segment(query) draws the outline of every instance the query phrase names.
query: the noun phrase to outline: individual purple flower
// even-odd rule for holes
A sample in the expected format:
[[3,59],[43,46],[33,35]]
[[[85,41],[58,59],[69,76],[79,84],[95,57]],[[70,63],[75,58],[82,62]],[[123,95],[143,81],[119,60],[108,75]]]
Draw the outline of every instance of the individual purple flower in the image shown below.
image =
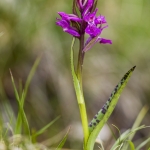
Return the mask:
[[59,19],[57,18],[56,24],[62,27],[64,29],[62,30],[76,37],[80,37],[80,35],[76,28],[71,26],[70,24],[73,22],[81,22],[82,20],[77,16],[73,14],[67,14],[63,12],[58,12],[59,16],[60,14],[61,19]]
[[92,37],[94,37],[101,33],[101,30],[102,32],[103,28],[101,28],[102,24],[106,23],[105,17],[100,15],[101,16],[96,17],[96,14],[98,9],[97,9],[92,13],[88,13],[85,17],[84,15],[84,19],[87,23],[88,24],[86,30],[85,28],[85,32],[91,36]]
[[97,28],[97,26],[93,24],[92,26],[90,23],[90,26],[89,24],[85,30],[86,33],[90,35],[90,37],[94,37],[101,33],[101,29],[99,28]]

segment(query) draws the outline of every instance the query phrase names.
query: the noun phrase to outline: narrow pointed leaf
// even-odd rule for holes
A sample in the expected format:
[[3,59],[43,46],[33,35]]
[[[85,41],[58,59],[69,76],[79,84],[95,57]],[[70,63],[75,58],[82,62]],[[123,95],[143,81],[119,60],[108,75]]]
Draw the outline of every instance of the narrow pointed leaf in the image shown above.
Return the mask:
[[116,150],[114,149],[120,145],[120,144],[125,142],[128,138],[129,136],[135,133],[139,130],[146,128],[148,127],[143,125],[139,127],[134,129],[129,129],[127,130],[123,133],[122,134],[114,144],[110,150]]
[[129,70],[124,76],[111,94],[111,95],[105,104],[99,112],[98,112],[90,123],[89,126],[89,131],[90,133],[88,141],[86,146],[87,148],[87,150],[92,150],[94,146],[95,141],[100,131],[104,125],[105,124],[112,113],[117,103],[120,96],[128,81],[131,75],[135,68],[135,66]]
[[[126,142],[128,142],[130,149],[131,150],[135,150],[135,147],[133,142],[129,140]],[[126,150],[127,150],[127,149],[126,148]]]
[[83,103],[83,96],[81,90],[80,84],[76,74],[75,71],[74,66],[73,51],[73,47],[75,40],[75,38],[73,38],[73,40],[71,48],[71,68],[73,80],[75,90],[78,102],[79,103]]
[[33,77],[38,66],[41,59],[41,56],[37,58],[33,65],[29,74],[27,78],[27,80],[25,84],[24,93],[22,96],[21,104],[23,107],[25,99],[28,91],[29,85]]
[[18,102],[20,101],[19,95],[17,90],[13,76],[11,70],[10,71],[11,79],[13,86],[15,94],[15,96]]
[[[147,113],[149,109],[149,108],[146,104],[141,110],[136,118],[136,119],[132,127],[132,129],[134,129],[138,127],[139,127],[139,126]],[[133,134],[127,139],[132,140],[135,134],[136,133]]]
[[21,134],[22,128],[24,128],[25,134],[27,134],[29,137],[30,139],[30,131],[28,121],[25,113],[23,107],[24,107],[24,103],[28,89],[30,83],[33,76],[38,65],[40,61],[40,58],[42,57],[38,57],[35,62],[29,74],[25,85],[25,89],[22,92],[21,97],[19,97],[19,94],[16,87],[13,76],[11,72],[10,70],[10,72],[13,86],[15,93],[16,98],[18,102],[19,108],[19,110],[18,114],[15,128],[15,134]]
[[61,117],[59,116],[45,126],[38,131],[32,135],[33,140],[34,139],[38,136],[43,133],[52,125]]
[[68,128],[67,132],[61,141],[56,149],[57,150],[61,150],[65,143],[67,139],[68,135],[70,131],[71,126],[70,128],[69,126],[69,130]]
[[[136,150],[139,150],[143,147],[148,143],[150,142],[150,138],[147,139],[141,143],[141,144],[137,146]],[[148,149],[149,150],[150,150],[150,148]]]
[[[21,113],[19,112],[18,115],[16,122],[15,129],[14,133],[15,131],[15,134],[21,134],[22,126],[22,122]],[[11,71],[10,69],[10,73],[13,86],[15,94],[15,96],[19,106],[19,111],[20,111],[20,106],[21,108],[20,102],[21,104],[20,99],[20,98],[17,90],[13,76]]]

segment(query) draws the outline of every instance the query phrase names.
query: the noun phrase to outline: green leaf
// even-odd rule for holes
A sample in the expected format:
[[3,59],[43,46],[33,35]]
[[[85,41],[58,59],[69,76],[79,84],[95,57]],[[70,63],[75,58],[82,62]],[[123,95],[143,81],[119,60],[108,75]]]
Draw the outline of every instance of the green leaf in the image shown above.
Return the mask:
[[[141,143],[141,144],[137,146],[136,150],[139,150],[143,147],[148,143],[150,142],[150,138],[147,139]],[[149,150],[150,148],[148,149]]]
[[43,133],[53,124],[61,117],[59,116],[56,118],[48,124],[38,131],[32,135],[32,140],[34,140],[35,141],[37,136],[38,136]]
[[15,134],[21,134],[21,133],[23,126],[25,130],[27,135],[28,135],[29,139],[30,138],[30,134],[29,125],[27,120],[26,115],[24,111],[23,106],[21,103],[21,100],[18,93],[14,80],[13,76],[10,70],[11,78],[12,82],[15,93],[16,98],[18,102],[19,108],[18,117],[17,118],[15,130]]
[[57,147],[56,150],[61,150],[65,143],[67,139],[68,135],[69,132],[71,127],[69,127],[69,130],[68,128],[67,132]]
[[[136,119],[132,127],[132,129],[134,129],[138,127],[141,123],[143,119],[147,113],[149,109],[149,107],[145,105],[141,110],[136,118]],[[131,136],[127,139],[132,140],[135,134],[135,133],[131,135],[129,135]]]
[[135,66],[129,70],[124,76],[114,90],[111,94],[110,98],[107,101],[100,111],[98,112],[90,123],[89,127],[89,131],[90,133],[88,141],[86,147],[87,150],[92,150],[94,146],[95,141],[100,131],[104,125],[105,124],[112,113],[117,103],[120,96],[128,81],[131,75],[135,68]]
[[127,130],[123,133],[122,134],[114,144],[110,150],[115,150],[117,146],[118,147],[121,143],[123,143],[127,140],[129,136],[133,134],[139,130],[146,128],[147,128],[147,127],[143,125],[134,129],[129,129]]
[[10,73],[13,86],[15,94],[16,100],[17,98],[18,103],[20,103],[20,98],[17,90],[13,76],[11,71],[10,69]]
[[[108,123],[107,124],[111,132],[113,137],[114,137],[115,140],[117,140],[117,138],[114,132],[111,127],[110,127]],[[112,126],[116,128],[119,134],[120,135],[121,135],[120,132],[119,128],[116,126],[112,124]]]
[[25,85],[25,89],[22,92],[21,97],[20,97],[15,84],[13,76],[10,70],[11,78],[12,82],[15,93],[16,98],[18,102],[19,108],[19,110],[16,123],[15,130],[15,134],[21,134],[22,129],[23,127],[25,131],[25,135],[26,133],[29,137],[30,139],[30,131],[28,121],[25,113],[23,107],[24,107],[24,103],[28,89],[30,83],[33,76],[38,65],[40,61],[40,57],[38,57],[35,62],[29,74]]
[[[22,122],[21,113],[18,113],[18,115],[15,128],[15,134],[21,134],[22,126]],[[11,71],[10,69],[10,73],[13,86],[15,94],[16,99],[18,102],[19,107],[19,111],[21,111],[21,104],[19,95],[17,90],[13,76],[11,72]]]
[[[134,123],[131,130],[133,129],[137,129],[135,128],[139,127],[139,125],[140,125],[142,121],[149,109],[149,107],[145,105],[141,110],[136,118],[135,122]],[[134,133],[129,136],[128,139],[130,142],[132,140],[136,133],[135,131]],[[127,144],[125,148],[128,149],[129,144],[128,146]]]
[[130,150],[135,150],[135,147],[133,142],[129,140],[126,141],[129,143]]
[[75,90],[78,102],[79,103],[84,103],[83,94],[82,94],[80,85],[79,81],[75,72],[74,66],[73,51],[73,47],[75,40],[74,38],[72,43],[71,50],[71,68],[73,80]]
[[41,59],[41,56],[39,56],[34,63],[29,74],[27,78],[27,80],[25,84],[24,92],[22,94],[21,104],[23,107],[25,99],[28,91],[29,85],[33,77],[38,66]]

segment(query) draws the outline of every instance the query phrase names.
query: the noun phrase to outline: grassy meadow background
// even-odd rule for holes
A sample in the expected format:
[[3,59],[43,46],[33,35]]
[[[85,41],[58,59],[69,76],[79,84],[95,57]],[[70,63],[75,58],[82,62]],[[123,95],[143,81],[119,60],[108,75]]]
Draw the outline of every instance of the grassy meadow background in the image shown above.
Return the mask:
[[[63,136],[67,128],[71,125],[71,131],[65,147],[80,149],[82,146],[82,130],[78,108],[74,91],[70,68],[70,47],[72,36],[62,31],[60,27],[55,25],[56,17],[59,17],[57,11],[63,11],[67,13],[71,13],[72,0],[21,0],[0,0],[0,114],[3,122],[9,122],[8,115],[13,113],[17,116],[18,107],[10,77],[9,68],[11,70],[19,90],[20,82],[24,86],[30,70],[37,57],[42,55],[40,63],[36,71],[28,92],[24,108],[32,131],[40,129],[55,118],[60,115],[60,119],[46,131],[43,135],[39,136],[38,141],[48,146],[55,147],[59,142]],[[107,100],[115,86],[129,69],[135,65],[137,66],[131,78],[120,99],[114,112],[108,122],[110,125],[113,124],[119,128],[121,132],[125,131],[132,126],[139,112],[144,105],[150,106],[150,16],[150,0],[98,0],[99,13],[106,17],[109,27],[103,31],[101,36],[112,40],[113,45],[104,45],[96,44],[91,50],[86,53],[83,68],[83,78],[85,99],[87,108],[89,122]],[[114,140],[106,124],[100,134],[100,138],[108,148]],[[150,129],[143,129],[136,134],[134,141],[141,141],[150,136]],[[150,125],[150,113],[148,113],[141,124]],[[76,53],[77,55],[78,47],[78,43],[76,43]],[[118,136],[118,131],[113,128]],[[15,120],[13,120],[13,124],[15,127]]]

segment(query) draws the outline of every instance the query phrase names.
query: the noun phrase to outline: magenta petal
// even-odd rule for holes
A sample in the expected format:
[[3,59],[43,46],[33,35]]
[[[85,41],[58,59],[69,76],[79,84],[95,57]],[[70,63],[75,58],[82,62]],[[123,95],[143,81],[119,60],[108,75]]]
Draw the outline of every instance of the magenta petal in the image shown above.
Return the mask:
[[85,32],[91,36],[92,37],[94,37],[100,34],[101,33],[101,29],[96,27],[95,25],[88,25],[86,29],[85,28]]
[[76,37],[80,37],[80,35],[75,29],[71,27],[69,22],[65,20],[63,20],[57,19],[56,23],[57,25],[62,27],[64,32],[66,32]]
[[77,0],[77,4],[80,9],[82,10],[85,5],[86,5],[87,1],[87,0],[82,1],[84,0]]
[[102,24],[107,23],[105,19],[105,16],[100,16],[102,15],[98,16],[95,20],[95,24],[97,25],[98,24]]
[[104,44],[112,44],[112,41],[108,39],[100,38],[99,43]]
[[56,23],[57,25],[62,27],[63,28],[68,28],[70,26],[69,22],[68,22],[65,20],[63,20],[57,19]]
[[67,14],[64,12],[58,12],[58,13],[61,17],[63,19],[68,21],[72,21],[70,20],[80,22],[81,20],[79,17],[73,14]]
[[65,28],[62,30],[76,37],[80,37],[80,34],[75,30],[71,28]]
[[82,14],[83,17],[87,14],[93,5],[94,1],[95,0],[87,0],[87,2],[85,6],[84,10]]
[[88,12],[84,17],[84,20],[89,23],[91,22],[95,22],[94,21],[96,17],[96,14],[98,9],[97,9],[92,13]]

